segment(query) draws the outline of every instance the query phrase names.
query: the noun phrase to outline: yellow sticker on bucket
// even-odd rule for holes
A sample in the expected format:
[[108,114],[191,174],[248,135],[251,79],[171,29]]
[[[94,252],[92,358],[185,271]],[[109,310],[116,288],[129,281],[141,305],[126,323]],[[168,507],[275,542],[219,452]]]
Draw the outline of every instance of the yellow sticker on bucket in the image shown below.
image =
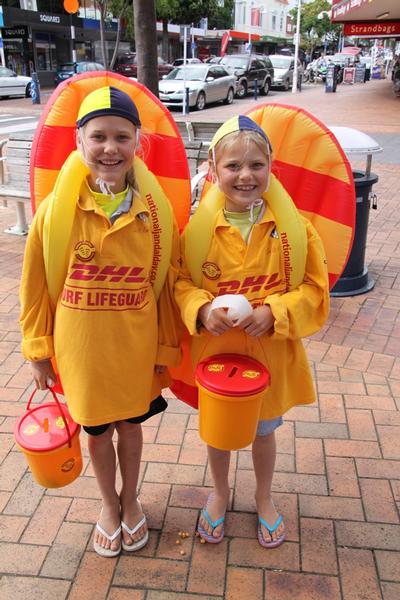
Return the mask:
[[[59,416],[55,421],[55,426],[61,429],[63,429],[65,428],[65,424],[64,420],[62,416]],[[68,419],[66,419],[67,421],[68,424]]]
[[252,379],[256,378],[260,376],[260,372],[258,371],[251,370],[247,370],[243,372],[242,375],[244,378],[248,378]]
[[224,365],[219,363],[213,363],[209,365],[208,366],[208,371],[213,372],[222,372],[224,369]]
[[74,466],[76,461],[75,460],[74,458],[70,458],[61,465],[61,469],[63,472],[67,472],[71,471]]
[[34,435],[38,432],[40,428],[39,425],[35,424],[29,424],[23,431],[23,433],[28,436],[30,436]]

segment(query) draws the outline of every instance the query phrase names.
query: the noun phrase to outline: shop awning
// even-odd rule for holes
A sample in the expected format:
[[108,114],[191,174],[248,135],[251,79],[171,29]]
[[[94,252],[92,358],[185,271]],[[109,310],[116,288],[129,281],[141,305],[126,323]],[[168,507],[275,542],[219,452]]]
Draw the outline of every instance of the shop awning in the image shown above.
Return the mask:
[[400,20],[400,4],[399,0],[332,0],[332,14],[331,18],[332,22],[340,23],[361,22],[366,21],[378,23],[388,21],[393,21]]
[[354,56],[358,55],[361,51],[361,48],[360,48],[353,46],[347,46],[342,49],[341,54],[345,54]]

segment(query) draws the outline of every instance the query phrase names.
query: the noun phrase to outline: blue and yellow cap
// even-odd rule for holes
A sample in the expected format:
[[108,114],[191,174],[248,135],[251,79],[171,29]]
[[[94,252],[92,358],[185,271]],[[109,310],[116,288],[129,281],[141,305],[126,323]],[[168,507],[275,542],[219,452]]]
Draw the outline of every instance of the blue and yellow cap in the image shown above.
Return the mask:
[[239,131],[253,131],[259,134],[267,143],[271,151],[272,151],[271,145],[269,140],[263,129],[252,119],[245,115],[236,115],[225,122],[216,132],[209,146],[209,151],[211,151],[220,141],[224,136]]
[[105,86],[94,91],[87,95],[82,102],[79,111],[77,121],[77,127],[79,128],[86,124],[91,119],[101,116],[119,116],[128,119],[137,127],[141,126],[138,110],[132,99],[128,94],[121,90],[112,86]]

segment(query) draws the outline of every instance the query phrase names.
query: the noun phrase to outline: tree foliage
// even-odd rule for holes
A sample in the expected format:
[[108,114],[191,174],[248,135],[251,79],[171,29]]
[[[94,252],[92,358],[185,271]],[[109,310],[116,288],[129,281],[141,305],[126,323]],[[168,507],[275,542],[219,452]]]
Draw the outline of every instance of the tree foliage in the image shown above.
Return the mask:
[[209,17],[208,25],[210,29],[233,29],[234,0],[225,0],[224,6],[217,6],[215,11]]
[[[100,37],[101,45],[102,61],[106,69],[112,69],[115,63],[118,52],[119,45],[121,37],[123,23],[130,23],[131,30],[132,32],[132,21],[133,19],[132,4],[131,0],[94,0],[95,8],[99,11],[100,19]],[[117,18],[117,32],[113,55],[110,61],[108,55],[106,45],[105,32],[110,23],[113,18]]]
[[225,0],[223,7],[219,5],[218,0],[156,0],[156,11],[158,20],[166,20],[178,24],[198,24],[201,18],[208,17],[210,27],[217,27],[216,23],[223,22],[222,28],[228,27],[225,23],[230,23],[232,15],[234,0]]
[[[326,42],[329,44],[336,42],[339,38],[339,34],[342,26],[331,23],[328,12],[331,8],[331,3],[327,0],[312,0],[314,1],[302,5],[301,12],[301,16],[300,31],[302,39],[301,45],[308,51],[312,52],[313,48]],[[290,11],[294,23],[297,23],[297,7]]]

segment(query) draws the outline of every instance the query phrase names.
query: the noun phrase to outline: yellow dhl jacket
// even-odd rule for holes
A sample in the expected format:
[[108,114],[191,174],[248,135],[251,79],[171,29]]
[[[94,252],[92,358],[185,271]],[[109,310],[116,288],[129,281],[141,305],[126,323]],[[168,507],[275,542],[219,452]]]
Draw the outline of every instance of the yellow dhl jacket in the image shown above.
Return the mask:
[[34,217],[27,241],[20,290],[21,306],[22,352],[27,360],[36,361],[55,356],[69,409],[74,420],[79,424],[93,426],[142,415],[148,411],[150,403],[169,382],[168,376],[154,374],[154,364],[173,366],[180,362],[180,332],[172,292],[179,266],[179,236],[175,225],[171,261],[166,281],[157,304],[149,280],[153,257],[153,239],[147,206],[135,195],[130,211],[122,216],[112,225],[95,201],[85,183],[78,201],[69,247],[68,270],[62,293],[53,314],[48,293],[43,256],[43,226],[48,200],[43,201]]
[[[180,308],[183,321],[192,337],[190,341],[193,369],[203,359],[211,355],[226,352],[240,353],[257,359],[267,367],[271,375],[271,386],[265,391],[260,418],[267,419],[282,415],[294,405],[311,403],[315,401],[315,392],[307,359],[301,339],[314,333],[325,323],[329,310],[329,289],[327,267],[322,243],[311,223],[303,218],[307,234],[307,256],[304,281],[296,288],[287,293],[280,238],[276,235],[274,216],[267,206],[260,223],[254,225],[248,245],[242,239],[239,229],[230,225],[225,219],[221,209],[217,216],[213,236],[206,260],[202,267],[202,289],[194,285],[184,259],[179,278],[175,286],[175,298]],[[196,321],[200,307],[222,294],[244,294],[253,306],[269,303],[275,320],[273,331],[260,337],[251,337],[238,327],[230,330],[219,336],[213,336],[202,326],[198,331]],[[183,233],[181,254],[184,258],[191,249],[186,247],[187,241]]]

